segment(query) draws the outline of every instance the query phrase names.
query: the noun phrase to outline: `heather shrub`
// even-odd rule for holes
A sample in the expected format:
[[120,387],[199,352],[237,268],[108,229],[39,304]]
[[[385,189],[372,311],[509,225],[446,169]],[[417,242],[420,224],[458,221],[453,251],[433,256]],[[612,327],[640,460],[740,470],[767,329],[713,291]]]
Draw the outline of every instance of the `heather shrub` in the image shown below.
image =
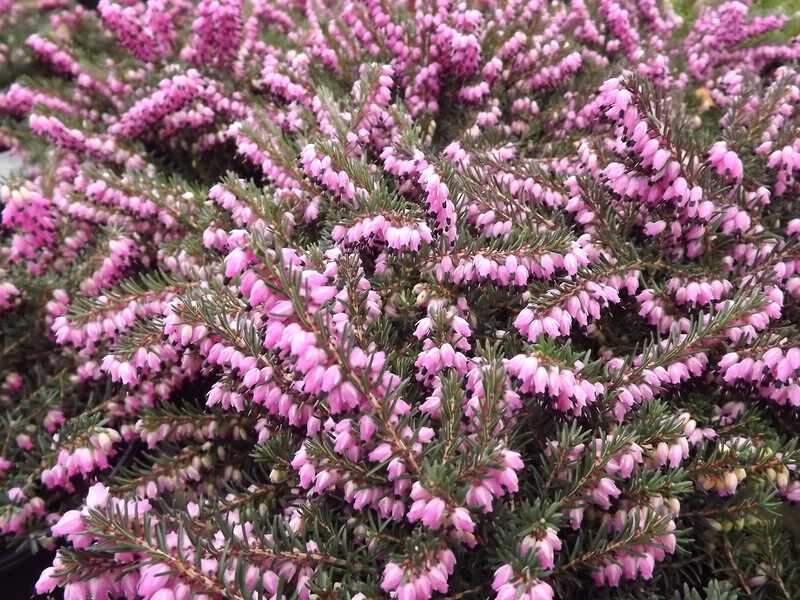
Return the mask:
[[0,54],[16,61],[0,100],[0,142],[22,156],[26,167],[2,184],[0,247],[0,542],[5,553],[55,552],[34,589],[68,599],[189,600],[277,598],[550,600],[554,598],[787,599],[800,597],[795,503],[800,501],[796,441],[800,395],[800,71],[800,40],[780,36],[790,17],[753,13],[748,1],[708,5],[686,23],[661,0],[394,1],[200,0],[100,1],[96,12],[67,2],[0,3]]

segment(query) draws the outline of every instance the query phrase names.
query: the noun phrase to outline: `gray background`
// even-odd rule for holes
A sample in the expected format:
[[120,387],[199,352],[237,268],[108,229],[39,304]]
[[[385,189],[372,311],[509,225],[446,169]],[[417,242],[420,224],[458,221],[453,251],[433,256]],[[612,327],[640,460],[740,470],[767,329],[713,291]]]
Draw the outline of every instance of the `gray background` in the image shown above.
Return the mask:
[[15,170],[18,169],[21,164],[20,158],[16,156],[12,156],[10,152],[0,153],[0,180],[10,174]]

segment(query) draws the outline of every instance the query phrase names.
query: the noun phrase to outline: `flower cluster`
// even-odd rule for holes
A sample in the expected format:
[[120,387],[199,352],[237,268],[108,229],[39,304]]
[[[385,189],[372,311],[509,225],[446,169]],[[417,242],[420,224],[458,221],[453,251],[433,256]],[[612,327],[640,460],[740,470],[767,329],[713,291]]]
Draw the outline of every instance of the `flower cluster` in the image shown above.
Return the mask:
[[0,94],[0,143],[20,156],[24,166],[0,185],[0,553],[42,549],[56,554],[34,588],[41,595],[62,588],[66,600],[248,600],[276,598],[553,600],[590,597],[792,598],[800,594],[797,550],[782,523],[800,500],[796,439],[800,399],[800,70],[800,44],[776,41],[791,16],[756,14],[745,1],[705,7],[685,22],[662,0],[311,2],[280,0],[101,0],[93,11],[62,1],[0,2]]

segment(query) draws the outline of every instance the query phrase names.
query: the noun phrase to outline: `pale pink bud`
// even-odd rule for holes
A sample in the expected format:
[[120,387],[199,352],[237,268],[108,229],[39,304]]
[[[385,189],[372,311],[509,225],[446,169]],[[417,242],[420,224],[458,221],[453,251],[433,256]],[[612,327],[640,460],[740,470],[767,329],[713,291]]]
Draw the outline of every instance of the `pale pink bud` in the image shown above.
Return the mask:
[[60,580],[59,578],[55,576],[56,567],[48,567],[43,571],[35,585],[35,590],[37,594],[45,594],[50,592],[59,584]]
[[470,533],[474,531],[475,526],[468,510],[462,507],[458,507],[452,512],[451,519],[453,525],[456,529]]
[[384,591],[388,592],[396,589],[399,585],[403,578],[404,574],[403,570],[396,564],[392,562],[388,562],[384,569],[381,587]]
[[444,501],[434,496],[427,504],[422,514],[422,522],[431,529],[438,529],[441,525],[442,516],[446,507]]
[[90,488],[87,495],[86,504],[88,508],[93,509],[101,508],[105,507],[108,501],[109,495],[108,489],[100,481]]
[[507,564],[504,564],[495,571],[494,575],[494,579],[492,584],[492,588],[496,591],[501,587],[505,585],[511,578],[513,574],[513,570],[511,566]]
[[52,526],[51,530],[54,536],[63,536],[78,533],[84,531],[84,525],[81,513],[77,510],[70,510],[65,513],[56,524]]
[[392,451],[391,446],[387,443],[382,443],[369,453],[368,457],[370,461],[377,462],[381,462],[387,459],[392,455]]

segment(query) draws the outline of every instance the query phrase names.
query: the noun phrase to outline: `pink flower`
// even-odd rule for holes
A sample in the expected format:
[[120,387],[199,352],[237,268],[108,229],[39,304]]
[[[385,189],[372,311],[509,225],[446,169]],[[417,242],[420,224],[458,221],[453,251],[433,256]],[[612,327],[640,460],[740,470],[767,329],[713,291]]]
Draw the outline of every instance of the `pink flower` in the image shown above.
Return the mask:
[[507,583],[496,590],[497,593],[494,600],[517,600],[517,593],[516,589],[514,585],[510,583]]
[[646,552],[643,556],[638,559],[638,566],[640,574],[642,578],[648,580],[652,578],[654,569],[654,559],[652,555]]
[[444,501],[435,497],[428,502],[422,514],[422,522],[428,527],[432,529],[438,529],[441,525],[442,517],[446,507]]
[[649,236],[655,236],[659,234],[665,230],[666,226],[666,222],[662,220],[654,222],[647,223],[645,227],[645,233]]
[[89,489],[86,501],[86,506],[91,509],[104,508],[108,502],[109,494],[108,490],[102,483],[98,482]]
[[539,582],[529,589],[528,596],[531,600],[553,600],[553,590],[551,586],[545,582]]
[[404,575],[402,569],[394,563],[390,562],[384,567],[383,578],[381,583],[381,587],[383,590],[388,592],[396,589],[402,580]]
[[82,532],[85,527],[82,517],[81,512],[76,510],[70,510],[65,513],[51,529],[54,536],[63,536]]
[[169,572],[164,565],[157,564],[143,566],[140,570],[141,577],[139,581],[137,590],[139,594],[146,597],[150,597],[160,590],[166,587],[169,582]]
[[618,587],[622,574],[622,568],[616,564],[612,563],[605,566],[605,580],[608,586],[613,587]]
[[511,566],[507,564],[500,566],[495,572],[492,585],[492,589],[496,591],[502,587],[510,580],[513,575],[513,570]]
[[150,600],[176,600],[176,597],[174,591],[170,589],[162,588],[154,593],[150,598]]
[[225,277],[233,277],[240,274],[245,267],[247,261],[247,257],[244,249],[237,247],[225,258]]
[[471,533],[474,531],[475,525],[468,510],[462,507],[456,507],[451,514],[451,520],[454,527],[459,530]]
[[392,454],[392,450],[390,445],[386,443],[382,443],[376,447],[373,451],[369,453],[368,457],[370,461],[377,462],[381,462],[387,460]]
[[89,600],[89,587],[84,583],[78,582],[74,582],[66,585],[64,589],[64,600]]
[[50,592],[60,583],[61,579],[55,575],[56,571],[56,567],[47,567],[42,573],[36,583],[35,590],[37,594],[45,594]]

